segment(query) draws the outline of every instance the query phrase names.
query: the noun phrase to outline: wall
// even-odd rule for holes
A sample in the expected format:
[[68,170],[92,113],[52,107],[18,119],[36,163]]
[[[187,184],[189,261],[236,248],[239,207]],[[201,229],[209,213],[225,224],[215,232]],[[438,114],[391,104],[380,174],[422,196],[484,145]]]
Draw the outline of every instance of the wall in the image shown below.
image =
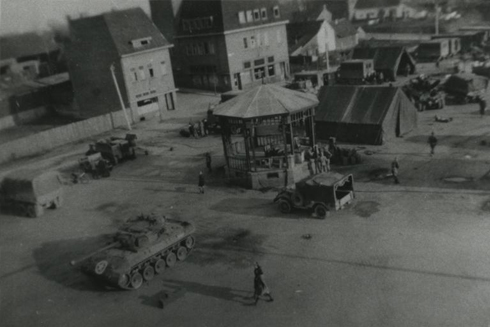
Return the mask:
[[[12,160],[41,153],[59,146],[97,135],[113,129],[111,119],[111,115],[108,114],[96,117],[44,131],[30,136],[5,143],[0,144],[0,164]],[[112,116],[114,123],[114,127],[126,126],[123,111],[113,112]]]

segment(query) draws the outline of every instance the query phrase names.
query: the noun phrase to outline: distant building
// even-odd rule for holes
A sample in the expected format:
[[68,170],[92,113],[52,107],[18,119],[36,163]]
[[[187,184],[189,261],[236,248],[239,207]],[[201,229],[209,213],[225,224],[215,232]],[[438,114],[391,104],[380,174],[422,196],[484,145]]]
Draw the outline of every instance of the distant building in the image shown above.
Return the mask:
[[291,22],[297,23],[298,22],[311,21],[318,20],[320,14],[322,15],[322,19],[329,21],[337,19],[351,19],[355,3],[358,0],[279,0],[284,10],[284,16]]
[[0,37],[0,77],[7,78],[30,80],[41,77],[52,75],[58,72],[57,65],[61,52],[61,50],[54,40],[53,35],[49,34],[40,35],[33,33],[26,33],[22,34],[4,36]]
[[358,21],[373,20],[377,20],[382,21],[386,19],[394,20],[413,17],[417,14],[418,10],[407,5],[401,0],[358,0],[354,8],[353,19]]
[[349,20],[345,19],[340,19],[332,22],[331,25],[335,32],[335,51],[345,54],[351,50],[359,43],[358,30]]
[[467,52],[471,51],[473,47],[481,47],[485,43],[486,35],[487,35],[485,30],[464,30],[453,33],[447,34],[432,35],[432,39],[449,38],[459,38],[461,43],[460,47],[462,52]]
[[289,66],[286,27],[287,21],[283,16],[278,1],[274,0],[229,1],[223,0],[203,0],[199,1],[183,0],[175,43],[175,58],[179,58],[175,70],[176,81],[179,86],[225,92],[231,90],[240,90],[265,81],[271,82],[284,80],[289,73]]
[[157,27],[168,41],[172,43],[176,33],[177,28],[183,0],[149,0],[151,15],[152,20]]
[[71,41],[68,45],[68,55],[69,70],[75,93],[75,98],[83,114],[89,116],[100,115],[113,111],[122,110],[112,72],[112,66],[125,106],[131,109],[131,117],[134,121],[147,114],[172,110],[176,107],[176,90],[172,73],[169,50],[172,46],[158,30],[141,8],[120,11],[115,11],[92,17],[79,19],[70,21],[70,33]]

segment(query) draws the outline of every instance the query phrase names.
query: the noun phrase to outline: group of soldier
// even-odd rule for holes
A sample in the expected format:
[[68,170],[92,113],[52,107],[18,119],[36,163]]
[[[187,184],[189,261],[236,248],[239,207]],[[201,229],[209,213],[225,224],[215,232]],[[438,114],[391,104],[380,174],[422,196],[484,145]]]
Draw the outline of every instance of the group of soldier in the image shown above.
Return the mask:
[[190,136],[194,137],[195,138],[199,138],[205,136],[209,134],[208,124],[206,118],[202,120],[195,123],[189,122],[188,129]]
[[305,161],[307,162],[308,168],[310,175],[314,175],[318,173],[326,172],[330,172],[330,159],[332,158],[332,154],[326,147],[320,148],[317,144],[307,150],[305,154]]

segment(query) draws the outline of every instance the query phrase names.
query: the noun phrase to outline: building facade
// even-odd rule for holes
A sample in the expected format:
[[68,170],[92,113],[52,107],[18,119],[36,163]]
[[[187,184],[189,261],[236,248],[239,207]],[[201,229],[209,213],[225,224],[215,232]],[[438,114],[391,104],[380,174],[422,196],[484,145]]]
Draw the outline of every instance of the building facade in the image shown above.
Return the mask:
[[176,47],[173,52],[176,64],[174,71],[178,86],[224,92],[232,90],[241,90],[265,82],[273,82],[284,80],[289,73],[288,48],[287,44],[286,25],[287,21],[282,18],[281,11],[278,1],[237,1],[215,0],[183,1],[175,43]]
[[358,21],[369,20],[377,20],[382,21],[386,19],[391,19],[391,20],[414,17],[419,11],[407,5],[400,0],[358,0],[354,7],[353,19]]
[[130,117],[133,122],[138,120],[147,115],[159,114],[161,118],[165,111],[176,109],[176,90],[172,73],[169,50],[172,46],[158,30],[152,22],[140,8],[116,11],[97,16],[70,21],[70,42],[67,48],[68,65],[77,103],[82,116],[95,116],[121,110],[119,91],[125,108],[130,108]]

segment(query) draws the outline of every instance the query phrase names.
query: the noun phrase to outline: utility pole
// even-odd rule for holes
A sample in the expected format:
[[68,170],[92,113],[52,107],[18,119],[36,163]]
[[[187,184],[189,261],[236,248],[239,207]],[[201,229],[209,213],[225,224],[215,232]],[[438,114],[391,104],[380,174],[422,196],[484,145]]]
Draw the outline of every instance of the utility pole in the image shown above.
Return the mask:
[[130,131],[132,130],[130,122],[127,115],[125,106],[119,87],[115,74],[115,66],[113,62],[110,67],[111,72],[113,79],[118,95],[123,112],[125,119],[127,123],[128,129]]
[[435,2],[435,35],[439,35],[439,13],[440,9],[439,4],[439,0],[434,0]]

